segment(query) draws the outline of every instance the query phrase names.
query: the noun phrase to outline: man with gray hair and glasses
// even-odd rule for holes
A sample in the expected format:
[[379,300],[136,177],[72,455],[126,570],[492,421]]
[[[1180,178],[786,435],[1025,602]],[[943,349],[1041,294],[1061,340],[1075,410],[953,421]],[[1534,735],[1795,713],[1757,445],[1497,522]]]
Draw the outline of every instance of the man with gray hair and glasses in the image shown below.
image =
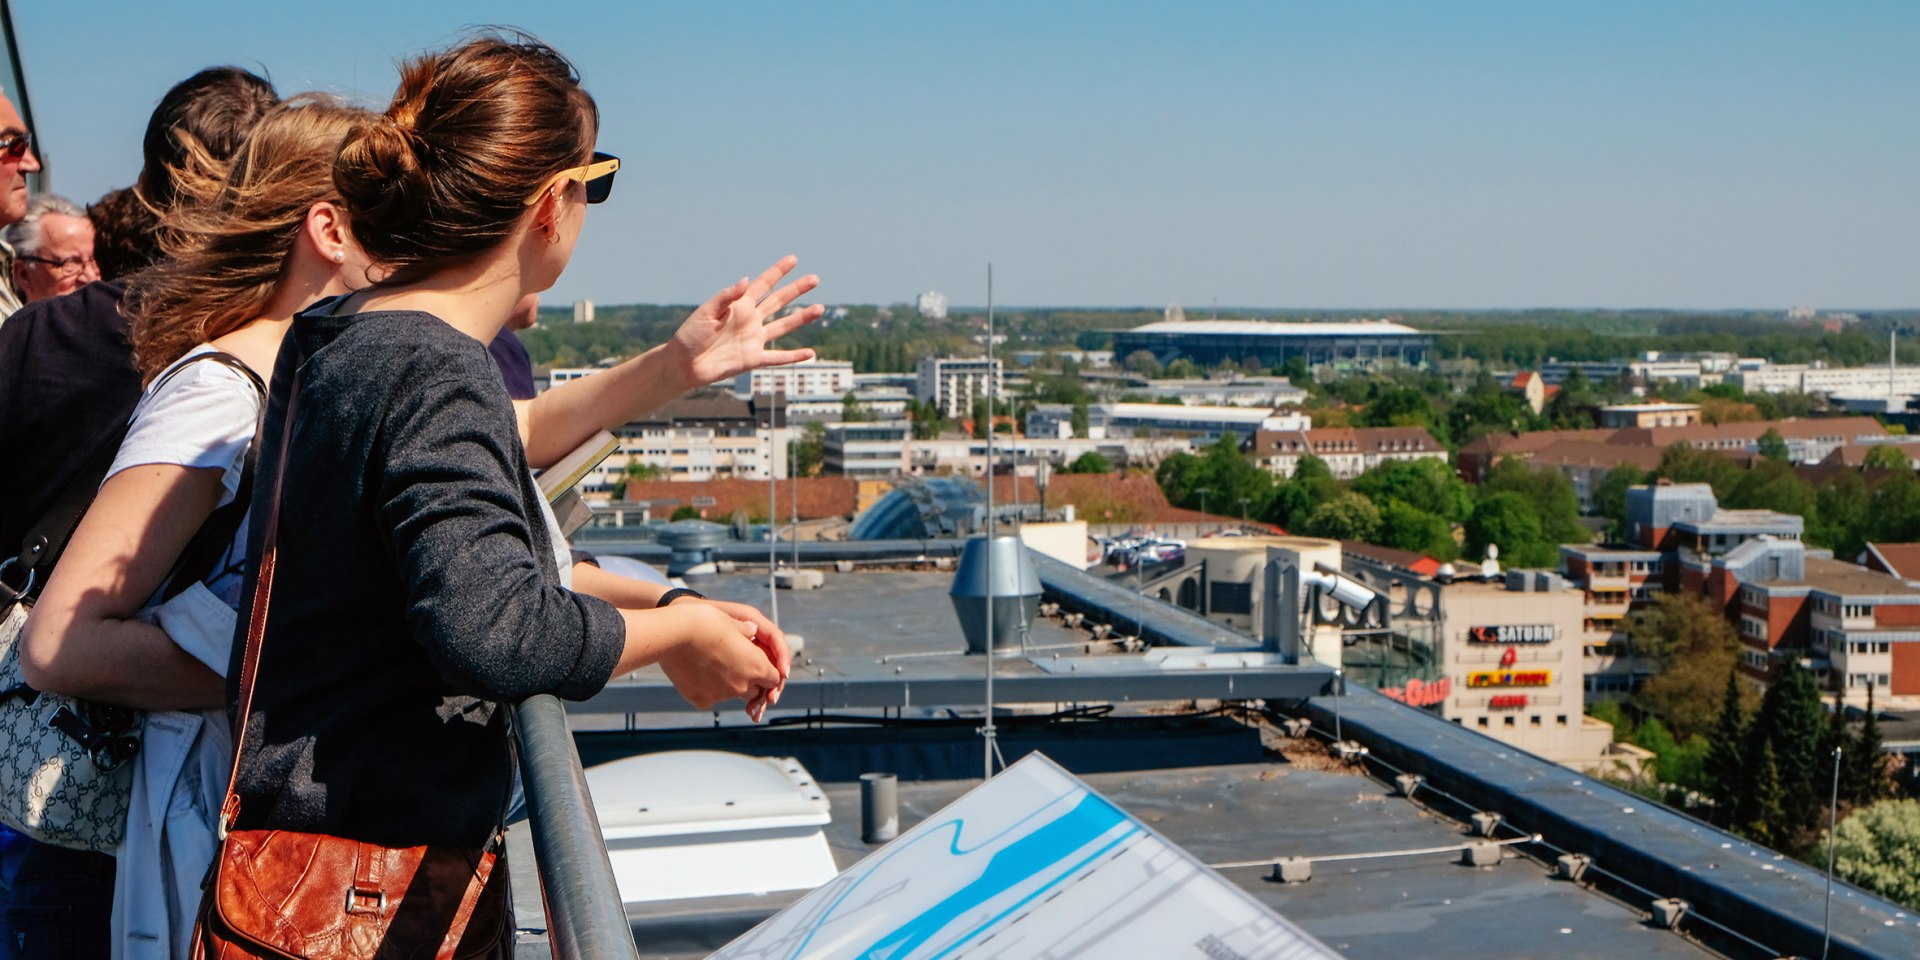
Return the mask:
[[94,228],[84,209],[64,197],[49,194],[32,197],[22,219],[5,227],[0,235],[14,252],[9,279],[22,304],[69,293],[100,278],[99,268],[94,258]]

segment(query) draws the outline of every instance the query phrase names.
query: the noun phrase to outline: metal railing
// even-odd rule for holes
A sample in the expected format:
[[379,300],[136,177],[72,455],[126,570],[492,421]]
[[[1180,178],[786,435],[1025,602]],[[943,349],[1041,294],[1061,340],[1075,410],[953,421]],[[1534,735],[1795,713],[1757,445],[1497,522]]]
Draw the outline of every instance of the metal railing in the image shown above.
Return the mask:
[[537,863],[553,956],[561,960],[619,958],[640,958],[625,912],[563,705],[554,696],[538,695],[523,701],[514,711],[514,725],[519,747],[521,776],[528,807],[528,825]]

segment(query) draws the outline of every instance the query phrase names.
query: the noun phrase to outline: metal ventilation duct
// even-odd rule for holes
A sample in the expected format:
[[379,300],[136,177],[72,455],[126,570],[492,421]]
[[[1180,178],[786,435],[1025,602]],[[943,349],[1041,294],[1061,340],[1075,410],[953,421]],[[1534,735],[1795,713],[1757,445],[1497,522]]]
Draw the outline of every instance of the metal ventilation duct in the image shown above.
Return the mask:
[[[967,641],[969,654],[986,653],[988,628],[987,603],[992,602],[992,649],[999,653],[1022,651],[1029,626],[1037,616],[1042,587],[1029,552],[1016,536],[1002,536],[989,541],[983,537],[969,538],[962,552],[949,594]],[[989,548],[993,554],[988,564]]]

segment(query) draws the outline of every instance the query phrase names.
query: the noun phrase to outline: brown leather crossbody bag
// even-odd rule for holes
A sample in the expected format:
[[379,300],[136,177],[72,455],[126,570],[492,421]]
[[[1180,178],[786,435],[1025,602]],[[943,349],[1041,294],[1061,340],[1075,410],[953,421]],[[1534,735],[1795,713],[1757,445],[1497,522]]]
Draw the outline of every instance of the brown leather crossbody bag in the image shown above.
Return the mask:
[[240,681],[233,766],[220,817],[221,846],[205,886],[193,943],[204,960],[243,958],[328,958],[332,960],[503,957],[509,953],[505,895],[483,896],[501,851],[504,833],[500,829],[483,849],[443,846],[388,847],[326,834],[267,829],[230,831],[241,806],[236,789],[275,571],[277,531],[288,451],[301,382],[296,372],[287,404],[281,449],[273,475],[257,576],[250,606]]

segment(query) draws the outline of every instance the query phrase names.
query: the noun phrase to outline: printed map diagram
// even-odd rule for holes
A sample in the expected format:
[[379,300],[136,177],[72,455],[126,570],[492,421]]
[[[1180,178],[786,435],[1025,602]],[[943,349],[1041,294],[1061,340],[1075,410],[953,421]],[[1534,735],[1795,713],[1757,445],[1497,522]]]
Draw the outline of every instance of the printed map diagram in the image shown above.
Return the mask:
[[1000,960],[1133,957],[1214,960],[1336,960],[1339,956],[1108,801],[1042,755],[1032,754],[714,954],[710,960],[938,960],[961,957]]

